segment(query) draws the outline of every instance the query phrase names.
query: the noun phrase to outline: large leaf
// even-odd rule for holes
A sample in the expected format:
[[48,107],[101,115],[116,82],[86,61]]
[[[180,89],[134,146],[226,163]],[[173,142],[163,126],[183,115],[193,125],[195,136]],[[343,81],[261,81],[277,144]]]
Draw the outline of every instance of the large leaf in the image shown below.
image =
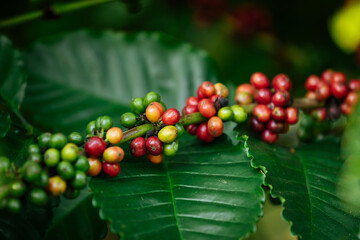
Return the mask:
[[10,128],[11,122],[10,116],[7,112],[3,111],[0,110],[0,138],[1,138],[5,137],[7,133]]
[[[301,236],[301,239],[324,239],[328,240],[333,239],[357,239],[360,221],[360,219],[355,217],[348,211],[344,209],[343,202],[336,196],[336,189],[343,161],[340,156],[340,144],[334,140],[326,140],[300,146],[294,149],[289,149],[274,145],[270,145],[252,137],[249,143],[250,152],[254,158],[253,163],[255,168],[261,168],[266,174],[265,184],[270,186],[272,196],[282,198],[284,208],[283,217],[292,223],[291,229],[293,234]],[[239,127],[236,131],[242,132]]]
[[211,144],[204,144],[193,138],[184,138],[180,143],[181,149],[175,157],[167,158],[159,165],[152,164],[145,158],[136,159],[127,152],[126,159],[121,163],[122,170],[119,176],[110,180],[106,178],[93,178],[89,186],[94,192],[94,203],[100,207],[100,213],[102,218],[110,221],[112,231],[120,234],[125,239],[240,239],[255,229],[255,224],[262,211],[261,204],[264,200],[264,193],[261,187],[263,176],[259,171],[251,168],[247,152],[246,142],[242,141],[234,146],[228,138],[224,137]]
[[23,107],[35,123],[54,130],[67,132],[75,130],[82,131],[88,122],[100,115],[109,114],[117,120],[125,110],[128,110],[132,97],[142,97],[149,91],[156,91],[161,93],[163,99],[168,107],[183,107],[187,97],[194,93],[197,86],[204,80],[215,81],[215,75],[209,59],[204,52],[193,48],[189,45],[177,41],[167,36],[157,33],[126,34],[122,33],[79,31],[68,35],[58,36],[36,44],[26,56],[26,65],[29,76],[29,84]]

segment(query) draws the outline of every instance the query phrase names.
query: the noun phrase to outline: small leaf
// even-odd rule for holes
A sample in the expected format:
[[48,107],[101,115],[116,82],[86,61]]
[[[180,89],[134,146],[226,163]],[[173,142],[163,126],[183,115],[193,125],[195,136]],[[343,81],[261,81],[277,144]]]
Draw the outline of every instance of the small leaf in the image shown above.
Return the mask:
[[7,112],[1,111],[0,112],[0,138],[1,138],[5,137],[7,133],[10,128],[11,122],[10,116]]

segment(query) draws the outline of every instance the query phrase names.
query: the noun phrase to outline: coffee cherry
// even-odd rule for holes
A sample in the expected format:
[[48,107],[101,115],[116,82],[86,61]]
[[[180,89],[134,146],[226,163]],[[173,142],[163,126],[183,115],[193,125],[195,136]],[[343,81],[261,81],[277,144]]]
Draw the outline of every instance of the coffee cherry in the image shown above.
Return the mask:
[[31,190],[29,194],[29,198],[30,202],[34,204],[34,205],[41,206],[45,206],[48,200],[48,197],[46,193],[43,189],[37,188],[35,188]]
[[331,79],[334,72],[333,70],[329,69],[328,69],[323,72],[321,77],[324,82],[325,80],[325,83],[329,84],[331,83]]
[[42,161],[42,155],[38,153],[34,153],[30,155],[27,159],[27,161],[31,161],[39,163]]
[[80,190],[72,188],[73,187],[67,187],[67,188],[63,195],[66,199],[73,199],[77,198],[80,194]]
[[247,94],[254,95],[255,93],[255,89],[253,85],[246,83],[239,85],[236,90],[236,94],[245,93],[249,93]]
[[285,91],[276,91],[274,95],[272,97],[272,103],[276,106],[283,107],[288,105],[290,101],[290,96],[289,92]]
[[276,142],[278,138],[278,134],[276,133],[271,132],[270,130],[266,129],[267,130],[263,131],[262,136],[263,141],[264,141],[268,143],[272,144]]
[[127,112],[127,113],[122,114],[120,118],[120,122],[122,126],[129,128],[134,126],[136,124],[137,118],[136,120],[136,116],[135,114],[131,112]]
[[341,104],[340,108],[342,113],[345,115],[349,116],[350,115],[354,112],[354,108],[351,106],[345,103],[344,103],[342,104]]
[[310,75],[307,79],[305,83],[305,86],[308,91],[315,91],[317,87],[317,85],[321,80],[318,76],[314,75]]
[[10,167],[11,163],[10,165],[10,160],[6,157],[0,157],[0,173],[4,173],[8,171]]
[[57,166],[57,171],[61,178],[65,180],[68,180],[72,178],[75,174],[75,170],[71,163],[66,161],[61,161]]
[[158,134],[158,138],[159,138],[161,142],[168,143],[173,142],[177,137],[178,132],[176,127],[174,126],[166,126],[160,130]]
[[116,127],[113,127],[109,129],[106,134],[106,139],[112,144],[117,144],[121,142],[123,136],[123,132],[120,128]]
[[161,142],[158,137],[154,136],[150,137],[146,140],[146,148],[149,153],[153,155],[157,155],[161,154],[163,150],[163,146]]
[[163,154],[166,156],[173,156],[178,152],[179,146],[179,142],[180,141],[176,140],[170,143],[165,143],[164,146]]
[[74,162],[77,158],[78,152],[78,148],[75,144],[71,143],[67,143],[61,151],[61,157],[63,161],[65,161]]
[[272,110],[271,115],[271,117],[275,120],[280,122],[285,120],[286,114],[285,109],[281,107],[276,107]]
[[205,98],[205,96],[203,92],[202,94],[200,87],[197,89],[197,96],[199,101]]
[[217,114],[220,119],[224,121],[229,121],[233,120],[234,116],[233,112],[230,107],[224,107],[220,109]]
[[210,101],[213,103],[214,103],[220,99],[224,99],[222,96],[218,95],[213,95],[210,97]]
[[96,132],[96,122],[94,121],[90,121],[92,122],[89,122],[86,128],[86,134],[89,135],[94,135]]
[[233,113],[234,117],[233,116],[233,121],[236,123],[241,123],[246,121],[248,115],[244,108],[240,106],[236,105],[234,105],[230,107]]
[[284,129],[284,124],[285,123],[277,122],[274,120],[270,120],[267,125],[267,130],[268,128],[271,132],[276,133],[282,133]]
[[271,102],[272,96],[271,91],[269,89],[263,88],[264,89],[259,89],[256,94],[255,97],[255,101],[260,104],[269,104]]
[[260,104],[256,106],[255,106],[252,113],[255,118],[259,121],[263,123],[265,123],[269,121],[271,116],[271,112],[269,108],[266,105]]
[[286,109],[286,119],[285,119],[287,123],[291,124],[295,124],[298,120],[298,112],[297,108],[293,107],[290,107]]
[[326,100],[326,99],[330,97],[331,93],[329,85],[325,82],[324,81],[320,81],[317,86],[315,93],[316,93],[316,99],[320,101]]
[[209,118],[215,115],[216,114],[216,110],[213,103],[208,99],[203,99],[199,102],[198,107],[199,111],[204,117]]
[[29,156],[34,153],[39,154],[41,153],[40,147],[38,145],[34,144],[31,144],[27,146],[26,152],[27,154],[25,155]]
[[9,191],[11,195],[12,196],[17,198],[22,196],[26,191],[26,185],[21,180],[17,180],[13,182],[10,185]]
[[117,163],[113,163],[103,162],[102,165],[103,172],[108,176],[110,177],[114,177],[118,175],[119,174],[121,169],[119,164]]
[[214,96],[215,90],[214,85],[210,82],[208,81],[206,81],[202,83],[199,88],[200,90],[200,91],[204,97],[208,98],[212,96],[213,94]]
[[187,132],[191,135],[196,135],[197,130],[198,126],[199,125],[193,124],[189,125],[187,127]]
[[218,95],[219,95],[225,98],[228,96],[229,92],[227,87],[221,83],[216,83],[214,86],[215,90],[215,94]]
[[53,134],[50,139],[49,146],[49,147],[58,149],[62,149],[67,142],[67,138],[61,133],[55,133],[57,134]]
[[51,133],[47,133],[49,132],[45,133],[44,133],[39,136],[38,140],[38,144],[40,148],[45,148],[49,147],[50,137],[51,139]]
[[250,79],[251,84],[257,89],[266,88],[268,88],[270,84],[268,78],[262,73],[257,72],[257,73],[252,74],[251,78]]
[[40,175],[39,179],[34,182],[35,185],[42,188],[47,187],[48,185],[49,178],[47,172],[43,171],[40,174]]
[[162,119],[163,123],[167,125],[175,125],[180,119],[180,114],[177,109],[173,108],[170,108],[163,114]]
[[163,154],[157,155],[153,155],[149,153],[147,155],[147,159],[152,162],[152,163],[157,164],[161,163],[163,159]]
[[113,146],[106,149],[103,154],[103,160],[109,163],[116,163],[122,161],[124,157],[124,152],[122,148],[117,146]]
[[87,173],[89,175],[93,177],[97,176],[101,171],[102,167],[102,165],[100,161],[96,158],[88,158],[89,165],[89,169]]
[[158,104],[161,100],[161,98],[159,94],[155,92],[149,92],[144,98],[143,104],[145,108],[151,103],[154,102],[158,102]]
[[106,148],[106,144],[104,140],[102,138],[95,136],[87,140],[87,141],[85,144],[85,152],[91,157],[97,158],[98,157],[104,152]]
[[243,93],[238,93],[235,97],[235,99],[236,103],[240,105],[244,105],[249,104],[253,102],[253,95],[250,94],[245,92],[241,92]]
[[316,93],[314,92],[310,91],[306,93],[305,98],[310,99],[316,99],[317,97]]
[[57,165],[60,160],[60,154],[58,150],[54,148],[50,148],[45,152],[44,157],[44,161],[45,165],[49,167],[53,167]]
[[326,108],[320,108],[318,109],[314,109],[312,112],[312,116],[315,120],[319,122],[323,122],[326,118],[327,117],[327,113]]
[[348,86],[350,90],[350,91],[354,91],[356,92],[360,90],[360,80],[356,79],[354,79],[350,81],[348,85]]
[[182,114],[185,115],[194,113],[198,112],[198,106],[190,105],[188,105],[184,107],[182,111]]
[[66,183],[63,179],[58,176],[54,176],[49,179],[48,189],[54,197],[55,196],[59,196],[63,194],[65,192],[67,184]]
[[344,98],[347,94],[347,88],[345,84],[341,82],[335,82],[331,84],[331,92],[334,97],[339,99]]
[[292,87],[292,84],[289,78],[286,74],[277,74],[274,78],[272,82],[272,84],[275,90],[277,90],[290,91]]
[[151,102],[146,109],[146,117],[150,122],[155,123],[159,121],[164,112],[163,106],[159,103],[155,102]]
[[84,138],[83,137],[80,133],[76,132],[72,132],[68,137],[68,141],[71,143],[73,143],[77,145],[77,146],[81,146],[84,142]]
[[112,127],[113,123],[113,121],[111,117],[107,116],[99,116],[96,120],[96,128],[99,132],[102,128],[105,132],[106,131]]
[[138,137],[131,141],[130,146],[130,150],[131,154],[135,157],[141,157],[145,155],[146,153],[146,143],[145,138],[141,137]]
[[190,105],[197,106],[199,102],[199,99],[197,97],[191,96],[187,99],[186,104],[186,105]]
[[76,170],[74,177],[71,182],[71,186],[76,189],[82,189],[86,186],[87,182],[87,175],[82,171]]
[[330,84],[339,83],[347,84],[346,83],[347,79],[346,78],[345,74],[344,74],[341,72],[337,72],[333,73],[331,77]]
[[84,172],[88,172],[90,167],[88,159],[84,156],[79,156],[77,160],[74,165],[76,170],[79,170]]
[[354,91],[352,91],[348,93],[346,97],[344,102],[349,105],[352,106],[356,105],[358,101],[358,93]]
[[178,133],[177,135],[177,139],[179,139],[183,134],[185,130],[182,124],[178,123],[174,125],[177,129]]
[[143,98],[137,97],[132,100],[130,105],[131,111],[135,113],[136,114],[141,114],[145,112],[146,108],[144,105],[144,101]]
[[223,132],[223,122],[219,117],[215,116],[209,119],[207,125],[208,123],[208,130],[211,136],[215,137],[219,137]]
[[214,137],[210,135],[207,123],[201,123],[197,129],[196,134],[197,138],[200,140],[208,143],[213,141],[214,139]]
[[21,207],[21,203],[18,199],[14,198],[11,198],[7,200],[6,205],[7,210],[13,213],[18,213],[20,211]]

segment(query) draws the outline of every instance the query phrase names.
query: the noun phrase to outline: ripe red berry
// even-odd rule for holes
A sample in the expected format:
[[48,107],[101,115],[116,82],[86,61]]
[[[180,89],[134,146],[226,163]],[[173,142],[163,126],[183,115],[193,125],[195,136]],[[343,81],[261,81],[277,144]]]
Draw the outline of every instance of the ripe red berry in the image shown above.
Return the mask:
[[248,83],[244,83],[244,84],[239,85],[236,90],[236,94],[243,93],[248,93],[252,95],[256,94],[255,93],[255,89],[254,86]]
[[326,82],[324,83],[330,84],[331,82],[332,75],[334,72],[333,70],[329,69],[328,69],[324,71],[321,76],[322,80]]
[[271,101],[272,95],[270,90],[266,88],[262,88],[264,89],[259,89],[255,95],[255,101],[260,104],[269,104]]
[[213,95],[210,97],[210,101],[213,103],[215,103],[216,100],[222,98],[222,96],[218,95]]
[[253,74],[252,75],[250,79],[251,84],[257,89],[266,88],[268,88],[270,84],[268,79],[263,73],[257,72]]
[[170,108],[163,114],[162,119],[163,123],[167,125],[175,125],[180,119],[180,114],[177,109],[173,108]]
[[105,150],[106,149],[106,145],[105,141],[102,138],[95,136],[87,140],[84,147],[85,147],[85,152],[90,156],[96,158],[100,156]]
[[153,155],[157,155],[161,154],[163,150],[163,146],[161,142],[158,137],[154,136],[150,136],[146,141],[146,148],[149,153]]
[[213,103],[208,99],[203,99],[199,102],[198,107],[199,111],[204,117],[209,118],[215,115],[216,114],[216,110]]
[[218,95],[219,95],[225,98],[228,96],[229,92],[227,87],[221,83],[216,83],[214,86],[215,90],[215,94]]
[[341,72],[336,72],[332,74],[330,84],[337,83],[341,83],[346,84],[347,79],[346,78],[345,74],[344,74]]
[[321,80],[318,76],[314,75],[310,75],[307,79],[305,83],[305,86],[308,91],[315,91],[317,87],[317,85]]
[[281,90],[290,91],[292,87],[292,84],[289,78],[286,74],[277,74],[273,79],[272,83],[275,90]]
[[141,157],[145,155],[146,153],[146,142],[145,138],[141,137],[138,137],[131,141],[130,146],[130,150],[131,154],[135,157]]
[[208,123],[208,129],[211,136],[215,137],[219,137],[223,132],[223,122],[219,117],[215,116],[209,119],[207,125]]
[[271,132],[276,133],[282,133],[282,132],[284,128],[284,123],[275,121],[276,120],[270,120],[267,125],[267,130],[268,128]]
[[272,103],[276,106],[282,107],[288,105],[290,101],[290,95],[288,91],[276,91],[274,95],[272,97]]
[[331,85],[331,92],[334,97],[339,99],[344,98],[347,94],[347,88],[345,84],[341,82],[333,82]]
[[352,91],[348,93],[346,97],[344,102],[349,105],[352,106],[356,105],[358,101],[358,93],[354,91]]
[[206,81],[202,83],[199,88],[200,90],[200,91],[204,97],[208,98],[212,96],[213,94],[214,96],[215,90],[214,85],[210,82],[208,81]]
[[316,99],[316,95],[317,96],[315,92],[311,91],[310,91],[306,93],[305,98],[310,99]]
[[198,99],[199,101],[205,98],[204,94],[201,92],[200,87],[197,89],[197,93]]
[[298,112],[297,108],[293,107],[290,107],[286,109],[286,122],[290,124],[295,124],[298,120]]
[[198,105],[199,99],[197,97],[191,96],[187,99],[186,104],[187,105],[191,105],[196,106]]
[[360,80],[356,79],[354,79],[350,81],[348,85],[348,86],[351,91],[359,91],[360,89]]
[[212,142],[214,139],[214,137],[210,135],[208,128],[208,124],[206,123],[202,123],[202,125],[201,123],[197,129],[196,134],[196,135],[199,140],[206,142]]
[[271,144],[275,143],[278,139],[278,134],[276,133],[271,132],[269,129],[265,129],[267,130],[263,131],[262,135],[262,139],[266,142]]
[[113,163],[103,162],[102,165],[103,172],[107,175],[111,177],[115,177],[116,176],[120,173],[120,168],[121,170],[119,163]]
[[353,113],[354,109],[353,107],[345,103],[341,104],[340,108],[342,113],[345,115],[351,115]]
[[197,124],[192,124],[190,125],[189,125],[186,127],[187,131],[190,135],[195,135],[197,130],[198,126]]
[[281,107],[275,107],[272,111],[271,116],[273,119],[280,122],[285,120],[286,114],[285,109]]
[[317,86],[316,91],[316,99],[320,101],[326,100],[326,99],[330,97],[331,93],[329,85],[325,82],[324,81],[320,81]]
[[266,105],[260,104],[256,106],[255,106],[252,113],[253,113],[253,116],[260,122],[265,123],[269,121],[271,116],[271,111]]
[[315,109],[312,111],[312,115],[314,119],[320,122],[322,122],[326,119],[327,115],[327,113],[326,108],[318,108],[320,109]]
[[242,105],[249,104],[253,102],[253,95],[249,94],[251,93],[244,92],[240,92],[242,93],[237,93],[236,97],[235,95],[235,101],[238,103],[236,104]]
[[182,111],[183,115],[190,114],[197,112],[198,112],[198,106],[190,105],[186,106],[185,106]]
[[253,130],[257,132],[263,132],[266,128],[265,124],[260,122],[254,117],[250,118],[250,125]]

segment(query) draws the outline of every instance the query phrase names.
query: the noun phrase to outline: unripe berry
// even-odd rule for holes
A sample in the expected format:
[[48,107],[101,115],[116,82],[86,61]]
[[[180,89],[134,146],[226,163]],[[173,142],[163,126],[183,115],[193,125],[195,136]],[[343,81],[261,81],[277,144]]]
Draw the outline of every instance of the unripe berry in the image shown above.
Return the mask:
[[109,129],[106,134],[106,139],[112,144],[117,144],[121,142],[123,136],[123,132],[120,128],[116,127],[113,127]]
[[321,80],[318,76],[314,75],[310,75],[307,79],[305,83],[305,86],[308,91],[315,91],[317,87],[318,84]]
[[88,158],[89,164],[89,169],[87,173],[89,175],[93,177],[97,176],[101,171],[102,167],[102,165],[100,161],[98,160],[100,159],[94,158]]
[[247,93],[253,95],[255,94],[255,90],[254,86],[248,83],[244,83],[244,84],[239,85],[236,90],[236,94],[243,93]]
[[314,109],[312,112],[312,117],[316,120],[320,122],[322,122],[326,119],[327,115],[327,113],[326,108],[320,108],[318,109]]
[[225,98],[228,96],[229,92],[227,87],[221,83],[216,83],[214,86],[215,90],[215,94],[218,95],[219,95]]
[[269,104],[271,102],[272,96],[271,91],[269,89],[265,88],[261,89],[259,89],[255,95],[255,101],[260,104]]
[[268,78],[262,73],[257,72],[253,74],[252,75],[250,79],[251,84],[257,89],[266,88],[268,88],[270,84]]
[[272,144],[276,142],[278,138],[278,134],[276,133],[271,132],[270,130],[266,129],[262,134],[262,139],[266,142]]
[[165,143],[169,143],[174,141],[177,137],[178,132],[176,127],[169,125],[171,126],[166,126],[160,130],[158,134],[158,138],[159,138],[161,142]]
[[292,84],[289,78],[286,74],[279,74],[275,76],[272,82],[272,84],[275,90],[279,90],[290,91],[292,87]]
[[117,146],[113,146],[106,149],[103,154],[103,159],[105,162],[112,163],[116,163],[122,161],[124,157],[124,152],[122,148]]
[[54,176],[54,177],[49,178],[48,189],[52,194],[54,196],[59,196],[63,194],[65,192],[67,184],[66,183],[63,179],[58,176]]
[[305,98],[310,99],[316,99],[317,98],[317,94],[315,92],[311,91],[310,91],[306,93]]
[[156,102],[153,102],[149,104],[146,109],[146,117],[150,122],[155,123],[159,121],[164,112],[164,108],[163,107],[160,103]]
[[147,155],[147,159],[152,162],[152,163],[157,164],[161,163],[163,159],[163,154],[157,155],[153,155],[149,153]]
[[260,104],[256,106],[255,106],[252,113],[253,113],[253,116],[260,122],[265,123],[269,121],[271,116],[271,112],[269,108],[266,105]]
[[246,92],[240,92],[242,93],[238,93],[235,97],[235,99],[236,103],[240,105],[244,105],[249,104],[253,102],[253,95]]
[[297,108],[293,107],[290,107],[286,109],[286,122],[290,124],[295,124],[298,120],[298,112]]

